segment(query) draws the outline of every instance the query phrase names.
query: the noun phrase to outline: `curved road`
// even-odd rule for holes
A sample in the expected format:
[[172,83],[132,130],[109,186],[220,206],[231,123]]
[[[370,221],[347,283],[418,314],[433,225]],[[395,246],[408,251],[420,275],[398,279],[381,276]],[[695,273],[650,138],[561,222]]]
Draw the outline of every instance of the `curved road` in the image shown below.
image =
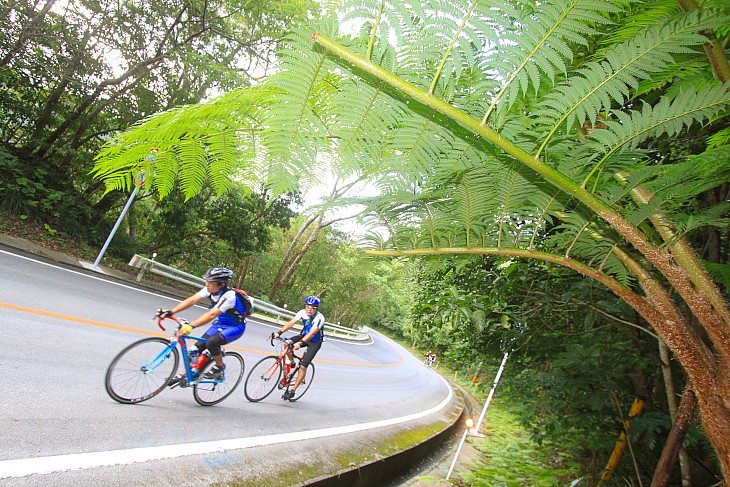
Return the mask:
[[[370,344],[350,344],[329,337],[318,355],[315,381],[305,396],[296,403],[282,401],[277,391],[259,404],[246,401],[242,383],[234,395],[215,407],[201,407],[193,400],[191,388],[168,390],[140,405],[122,405],[110,400],[104,389],[104,373],[109,362],[127,344],[160,331],[150,317],[156,308],[172,307],[173,299],[80,269],[73,269],[0,248],[0,329],[5,347],[0,355],[0,389],[3,394],[3,409],[0,421],[3,448],[0,452],[0,485],[71,485],[79,481],[110,485],[155,485],[149,476],[141,477],[146,469],[158,472],[153,477],[161,485],[182,482],[192,472],[212,483],[224,479],[222,465],[255,470],[252,451],[299,440],[311,448],[319,438],[341,436],[353,442],[352,433],[361,434],[391,425],[410,422],[444,410],[452,398],[452,391],[441,378],[393,342],[375,333]],[[274,327],[250,320],[244,337],[230,346],[243,354],[247,368],[273,350],[266,338]],[[204,309],[194,308],[180,314],[190,320]]]

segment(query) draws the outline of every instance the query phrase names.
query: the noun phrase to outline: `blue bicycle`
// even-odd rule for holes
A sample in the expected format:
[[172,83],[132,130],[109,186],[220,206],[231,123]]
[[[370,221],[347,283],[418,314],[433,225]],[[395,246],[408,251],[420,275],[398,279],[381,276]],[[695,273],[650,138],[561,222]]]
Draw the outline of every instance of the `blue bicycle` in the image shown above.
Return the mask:
[[[232,394],[242,380],[245,366],[242,356],[236,352],[222,351],[225,367],[222,380],[209,380],[205,378],[206,373],[215,361],[210,360],[206,350],[194,363],[189,357],[186,340],[206,340],[200,337],[185,336],[177,337],[176,333],[182,324],[178,318],[169,316],[178,324],[172,338],[152,337],[143,339],[129,345],[116,356],[108,367],[105,379],[106,391],[114,401],[126,404],[133,404],[145,401],[157,395],[167,386],[193,387],[194,398],[201,405],[207,406],[217,404]],[[182,354],[184,373],[175,378]],[[163,318],[158,317],[158,326],[164,331]]]

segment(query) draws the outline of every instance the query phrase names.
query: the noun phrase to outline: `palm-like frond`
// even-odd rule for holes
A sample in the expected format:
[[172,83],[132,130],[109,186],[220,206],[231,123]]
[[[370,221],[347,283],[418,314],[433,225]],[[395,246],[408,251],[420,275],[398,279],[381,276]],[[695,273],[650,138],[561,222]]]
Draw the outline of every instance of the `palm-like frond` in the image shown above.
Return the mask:
[[285,178],[277,180],[281,186],[275,189],[290,191],[296,187],[298,178],[308,179],[313,174],[319,152],[327,149],[327,131],[326,120],[322,118],[330,99],[336,92],[331,83],[336,80],[329,75],[333,67],[331,61],[327,59],[326,53],[309,49],[305,50],[296,47],[308,44],[309,33],[302,30],[295,30],[287,40],[282,53],[282,71],[267,79],[266,86],[275,89],[267,114],[267,125],[262,134],[271,162],[275,162],[281,167],[275,169],[277,175]]
[[[278,193],[315,184],[332,167],[339,178],[377,177],[385,199],[372,210],[391,226],[396,246],[493,246],[500,248],[561,249],[572,257],[582,257],[605,270],[618,273],[621,265],[610,252],[618,240],[609,227],[592,220],[575,198],[575,191],[564,192],[560,180],[574,183],[597,201],[636,224],[652,217],[659,208],[676,201],[668,190],[648,205],[635,205],[627,196],[633,186],[661,181],[661,173],[647,170],[651,162],[639,146],[646,141],[687,130],[694,122],[707,123],[730,104],[723,87],[698,86],[693,92],[671,91],[657,103],[649,96],[640,110],[627,103],[636,95],[667,84],[679,58],[691,73],[700,73],[694,62],[705,38],[696,32],[719,24],[723,17],[710,9],[682,15],[670,8],[662,10],[659,25],[641,24],[640,28],[604,33],[609,22],[631,7],[639,18],[649,16],[631,3],[596,0],[549,0],[538,5],[482,0],[431,0],[427,1],[345,0],[338,16],[321,20],[310,29],[292,31],[280,54],[280,72],[258,87],[242,91],[252,102],[244,104],[223,97],[215,107],[230,101],[234,116],[212,115],[187,107],[145,122],[145,130],[130,132],[109,146],[100,159],[98,174],[119,185],[130,184],[133,172],[144,166],[152,140],[160,149],[155,168],[164,195],[174,174],[188,196],[209,180],[218,191],[224,191],[231,178],[256,166],[256,182]],[[342,25],[361,35],[339,39],[343,47],[400,79],[395,86],[362,67],[355,69],[312,42],[313,30],[335,39]],[[618,39],[575,68],[573,54],[576,47],[590,48],[613,36]],[[513,145],[500,145],[471,131],[477,122],[500,128],[497,136]],[[429,103],[429,96],[450,103],[461,112],[455,118]],[[427,95],[416,102],[399,93],[402,84],[421,89]],[[173,127],[196,116],[196,126],[187,134]],[[613,182],[613,172],[630,171],[628,186]],[[527,167],[555,175],[550,185]],[[589,248],[598,233],[603,234],[600,246]],[[655,85],[647,84],[655,73],[662,79]],[[591,125],[579,133],[573,127]]]
[[364,30],[367,37],[367,47],[366,54],[368,58],[378,40],[386,42],[390,35],[395,35],[397,41],[402,45],[404,32],[410,32],[413,28],[413,21],[422,16],[424,6],[421,1],[402,0],[379,0],[375,2],[363,2],[359,0],[344,0],[339,10],[342,15],[340,21],[347,26],[351,22]]
[[641,31],[647,28],[663,23],[669,18],[673,18],[681,14],[682,10],[679,4],[676,0],[656,0],[649,2],[642,2],[640,9],[627,17],[621,26],[611,32],[610,35],[601,40],[601,46],[605,46],[609,49],[613,49],[613,45],[627,41],[631,39]]
[[640,81],[651,77],[651,73],[662,70],[673,63],[675,54],[691,52],[692,48],[699,49],[706,38],[696,32],[715,26],[719,19],[715,11],[695,11],[677,20],[645,29],[631,39],[605,52],[606,60],[601,62],[590,62],[556,87],[555,91],[546,96],[536,116],[545,126],[543,141],[538,154],[542,152],[556,132],[564,126],[572,127],[577,121],[581,124],[588,119],[592,125],[596,123],[599,113],[612,107],[623,105]]
[[[726,110],[730,101],[730,83],[723,85],[709,86],[697,92],[682,93],[672,103],[665,96],[654,107],[644,104],[643,109],[629,112],[616,111],[611,113],[617,120],[603,120],[607,128],[594,131],[588,149],[596,153],[606,152],[596,164],[588,177],[592,175],[616,154],[626,148],[631,148],[650,138],[657,138],[665,134],[673,136],[695,123],[702,123],[713,118],[722,110]],[[582,185],[587,185],[587,179]]]
[[567,72],[566,62],[571,60],[574,54],[570,44],[588,45],[587,37],[596,33],[593,26],[597,24],[606,24],[610,22],[606,14],[618,12],[622,9],[615,3],[602,0],[560,0],[541,4],[533,9],[527,8],[517,17],[513,19],[514,27],[500,34],[499,42],[491,48],[491,54],[484,59],[484,65],[496,70],[499,77],[505,80],[498,93],[494,94],[492,102],[483,117],[482,123],[486,123],[490,118],[494,109],[500,106],[502,110],[508,110],[517,98],[520,91],[524,93],[531,87],[536,91],[540,84],[540,79],[543,74],[551,81],[555,80],[556,72]]
[[[229,93],[207,103],[177,108],[145,119],[128,131],[117,136],[108,143],[96,158],[96,164],[93,170],[94,175],[105,180],[109,189],[128,190],[133,183],[133,178],[140,170],[146,173],[148,183],[154,185],[163,197],[172,191],[175,180],[179,175],[183,190],[188,197],[196,193],[210,176],[213,187],[219,194],[229,186],[230,167],[248,167],[242,160],[255,160],[255,155],[251,150],[256,134],[260,129],[261,113],[261,93],[249,88]],[[189,124],[190,119],[197,122],[193,125]]]

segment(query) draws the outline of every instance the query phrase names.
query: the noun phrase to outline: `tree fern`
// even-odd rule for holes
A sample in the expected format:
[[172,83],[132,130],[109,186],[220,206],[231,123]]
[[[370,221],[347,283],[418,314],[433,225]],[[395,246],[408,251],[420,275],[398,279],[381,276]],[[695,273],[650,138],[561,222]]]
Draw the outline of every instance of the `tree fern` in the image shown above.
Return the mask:
[[660,71],[674,62],[673,54],[690,52],[692,48],[699,49],[706,38],[696,32],[711,27],[719,20],[715,11],[695,11],[678,20],[645,29],[631,39],[605,52],[606,61],[589,63],[556,87],[555,91],[547,95],[536,115],[546,127],[539,153],[543,151],[555,133],[564,126],[572,127],[577,120],[581,125],[585,119],[595,124],[599,113],[616,105],[621,107],[630,96],[631,90],[637,88],[640,80],[650,78],[653,72]]
[[[184,174],[185,192],[189,196],[200,190],[208,172],[200,163],[204,159],[220,161],[222,165],[214,168],[246,167],[246,163],[240,164],[241,147],[249,146],[253,134],[259,130],[262,114],[260,110],[261,96],[256,90],[250,88],[235,91],[203,104],[182,107],[158,114],[143,120],[128,131],[118,135],[109,142],[97,157],[93,173],[106,181],[108,189],[129,190],[134,175],[140,170],[145,170],[149,184],[156,186],[163,198],[173,189],[175,178]],[[212,169],[216,174],[211,182],[218,193],[227,188],[227,183],[218,176],[218,169]],[[230,142],[224,145],[213,143],[213,151],[206,155],[202,153],[212,140],[223,138]],[[190,124],[189,120],[196,120],[195,124]],[[152,149],[154,157],[150,158]]]
[[606,14],[621,11],[620,7],[611,2],[600,0],[561,0],[541,4],[533,9],[525,9],[519,17],[512,19],[516,28],[512,28],[500,34],[499,43],[491,48],[491,53],[484,61],[485,66],[497,66],[497,75],[505,80],[483,117],[482,123],[487,123],[496,107],[509,108],[517,98],[519,90],[525,94],[530,86],[536,91],[540,84],[540,75],[546,75],[551,82],[555,80],[556,72],[567,72],[566,61],[571,61],[573,54],[571,44],[589,45],[586,37],[597,33],[592,25],[610,23]]

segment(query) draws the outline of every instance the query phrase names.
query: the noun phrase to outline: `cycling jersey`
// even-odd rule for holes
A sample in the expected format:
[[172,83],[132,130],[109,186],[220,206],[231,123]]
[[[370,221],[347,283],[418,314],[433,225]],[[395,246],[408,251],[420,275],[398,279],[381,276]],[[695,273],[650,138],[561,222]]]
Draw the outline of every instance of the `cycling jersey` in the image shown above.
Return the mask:
[[[206,288],[202,288],[197,294],[203,298],[209,298],[211,301],[210,309],[217,308],[223,312],[218,317],[216,321],[221,325],[228,326],[240,326],[237,318],[232,314],[228,312],[235,307],[241,313],[245,313],[243,306],[238,300],[234,290],[227,287],[225,287],[215,294],[209,293]],[[241,326],[245,327],[245,319]]]
[[294,319],[300,322],[304,328],[301,333],[302,336],[306,336],[311,330],[313,326],[319,330],[309,341],[312,342],[318,342],[322,341],[324,331],[325,319],[322,313],[318,312],[317,311],[311,320],[304,309],[302,309],[295,315]]

